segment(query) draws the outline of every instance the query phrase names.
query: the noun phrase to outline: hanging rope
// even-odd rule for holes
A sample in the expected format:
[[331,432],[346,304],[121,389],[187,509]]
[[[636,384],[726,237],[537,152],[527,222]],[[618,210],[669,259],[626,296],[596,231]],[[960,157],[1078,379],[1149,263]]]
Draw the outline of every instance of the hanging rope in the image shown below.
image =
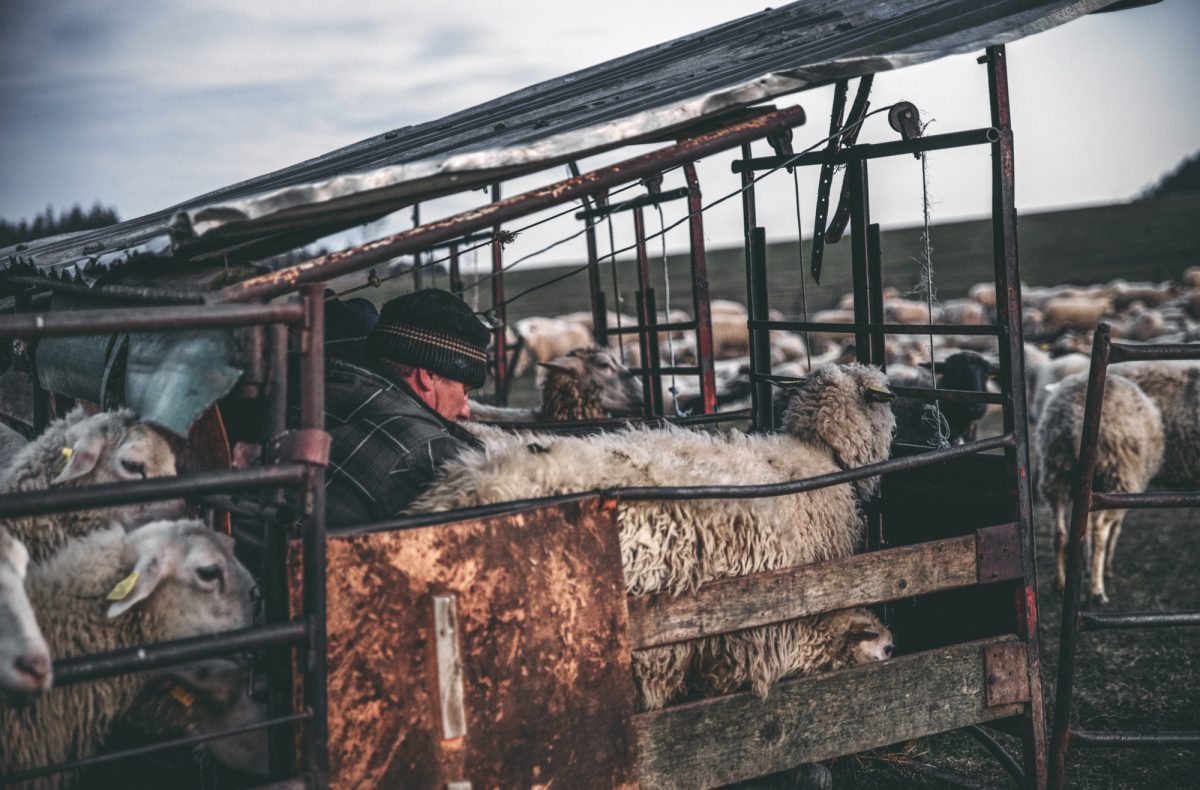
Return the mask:
[[[930,207],[928,187],[927,156],[925,152],[921,152],[919,158],[921,163],[923,206],[923,231],[922,238],[923,246],[920,262],[920,278],[916,290],[924,293],[928,314],[927,320],[929,357],[932,377],[932,387],[936,391],[938,377],[934,352],[933,317],[933,309],[936,296],[932,258]],[[939,448],[949,447],[949,425],[942,413],[939,401],[935,399],[932,403],[926,404],[923,421],[933,429],[934,437],[931,441],[932,445]]]
[[[665,307],[666,323],[671,324],[671,291],[669,269],[666,245],[666,231],[664,214],[661,205],[656,202],[655,206],[660,220],[660,237],[665,296]],[[675,373],[671,372],[671,386],[669,390],[672,395],[672,406],[677,417],[685,416],[680,410],[678,404],[678,391]],[[673,345],[672,330],[668,328],[667,333],[667,342],[670,365],[673,369],[676,365],[676,359]]]
[[[808,310],[807,306],[804,259],[804,248],[802,234],[800,195],[797,171],[794,167],[792,171],[793,179],[795,212],[797,228],[797,246],[799,262],[802,315],[802,321],[808,322]],[[811,358],[811,344],[809,330],[804,330],[804,336],[807,372],[811,373],[812,369]]]

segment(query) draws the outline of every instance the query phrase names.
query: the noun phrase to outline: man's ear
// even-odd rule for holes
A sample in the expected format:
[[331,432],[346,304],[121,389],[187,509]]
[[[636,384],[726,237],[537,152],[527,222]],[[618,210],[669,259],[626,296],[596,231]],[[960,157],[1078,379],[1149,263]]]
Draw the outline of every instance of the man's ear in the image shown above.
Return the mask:
[[434,391],[435,378],[434,374],[423,368],[415,367],[411,382],[417,391],[423,393]]

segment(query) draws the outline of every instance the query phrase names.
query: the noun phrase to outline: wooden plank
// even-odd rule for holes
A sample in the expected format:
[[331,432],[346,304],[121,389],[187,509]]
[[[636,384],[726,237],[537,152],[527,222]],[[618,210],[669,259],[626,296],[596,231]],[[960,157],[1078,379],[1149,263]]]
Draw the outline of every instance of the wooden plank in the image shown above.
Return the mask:
[[628,598],[630,638],[634,650],[730,631],[743,629],[808,615],[978,584],[976,536],[971,535],[868,553],[837,560],[709,582],[695,593],[674,598],[664,593]]
[[636,715],[633,724],[639,748],[639,778],[642,788],[689,788],[714,787],[798,766],[1021,713],[1023,702],[988,707],[986,697],[985,652],[991,645],[1008,644],[1025,649],[1016,637],[1010,636],[967,643],[831,673],[780,683],[764,701],[747,692]]

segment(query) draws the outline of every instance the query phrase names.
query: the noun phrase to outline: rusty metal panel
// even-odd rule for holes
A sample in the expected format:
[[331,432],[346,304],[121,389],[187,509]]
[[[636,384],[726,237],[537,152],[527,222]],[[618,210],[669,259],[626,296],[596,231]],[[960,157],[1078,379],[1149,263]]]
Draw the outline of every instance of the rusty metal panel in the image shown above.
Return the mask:
[[986,701],[989,707],[1030,701],[1030,693],[1027,658],[1027,645],[1021,642],[1004,642],[985,646]]
[[979,583],[984,584],[1007,580],[1022,578],[1020,533],[1016,522],[978,529],[976,533],[977,575]]
[[[580,788],[634,786],[632,729],[633,699],[623,577],[613,509],[593,499],[442,526],[330,538],[328,545],[328,667],[331,785],[335,787],[444,787],[460,781],[477,788],[548,786]],[[439,650],[443,675],[450,670],[461,676],[464,736],[445,739],[445,690],[457,681],[439,676]],[[456,632],[439,636],[436,622]]]

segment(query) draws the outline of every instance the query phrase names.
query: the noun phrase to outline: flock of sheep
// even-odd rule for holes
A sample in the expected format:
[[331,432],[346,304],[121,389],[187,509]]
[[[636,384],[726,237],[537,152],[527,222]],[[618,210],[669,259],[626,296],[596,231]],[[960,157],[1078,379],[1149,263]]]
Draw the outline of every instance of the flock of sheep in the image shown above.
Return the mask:
[[[119,723],[133,719],[147,732],[189,734],[261,718],[266,712],[247,693],[244,668],[232,659],[204,662],[152,677],[132,675],[71,685],[21,707],[52,684],[51,660],[244,627],[254,621],[253,577],[232,553],[232,541],[189,518],[182,502],[0,520],[0,695],[11,704],[0,706],[0,775],[95,754]],[[897,384],[984,390],[996,369],[992,337],[939,338],[932,364],[918,339],[888,343],[888,372],[850,362],[849,340],[834,337],[772,333],[775,368],[795,374],[795,383],[776,398],[779,432],[759,434],[636,427],[584,437],[510,430],[475,423],[483,447],[453,459],[411,512],[430,512],[570,492],[633,486],[771,483],[824,474],[886,460],[893,439],[921,444],[971,441],[984,404],[948,404],[933,425],[922,403],[893,397]],[[623,501],[617,512],[627,593],[688,593],[713,580],[849,556],[864,544],[863,502],[874,495],[877,480],[869,479],[792,495],[740,500]],[[1077,456],[1088,360],[1069,331],[1086,331],[1103,318],[1137,341],[1151,340],[1146,327],[1157,326],[1172,340],[1193,340],[1200,314],[1200,270],[1191,270],[1187,286],[1114,284],[1086,288],[1028,289],[1027,316],[1044,334],[1024,349],[1035,428],[1038,488],[1053,508],[1059,532],[1059,578],[1071,473]],[[763,697],[779,679],[889,658],[893,635],[869,610],[851,609],[635,652],[633,668],[640,709],[657,709],[684,699],[748,688]],[[1200,481],[1200,365],[1128,363],[1112,367],[1096,484],[1100,491],[1141,491],[1154,480],[1195,488]],[[126,411],[89,415],[78,408],[29,443],[0,431],[0,493],[176,475],[175,456],[164,436]],[[525,358],[544,370],[541,406],[522,410],[473,405],[475,420],[513,423],[635,415],[642,412],[640,381],[628,370],[634,348],[592,349],[589,332],[559,334],[550,322],[564,319],[521,324]],[[1123,513],[1097,512],[1092,521],[1091,592],[1102,600]],[[724,363],[737,363],[748,348],[745,311],[733,303],[714,303],[714,331]],[[263,771],[266,737],[260,732],[223,739],[205,746],[219,760],[239,770]],[[933,320],[969,324],[992,320],[987,289],[976,288],[971,299],[944,303]],[[931,318],[925,305],[893,296],[886,302],[889,322],[922,324]],[[677,356],[695,352],[686,332],[670,344]],[[742,370],[722,377],[725,390],[736,390]],[[49,786],[67,786],[72,778],[60,775]]]

